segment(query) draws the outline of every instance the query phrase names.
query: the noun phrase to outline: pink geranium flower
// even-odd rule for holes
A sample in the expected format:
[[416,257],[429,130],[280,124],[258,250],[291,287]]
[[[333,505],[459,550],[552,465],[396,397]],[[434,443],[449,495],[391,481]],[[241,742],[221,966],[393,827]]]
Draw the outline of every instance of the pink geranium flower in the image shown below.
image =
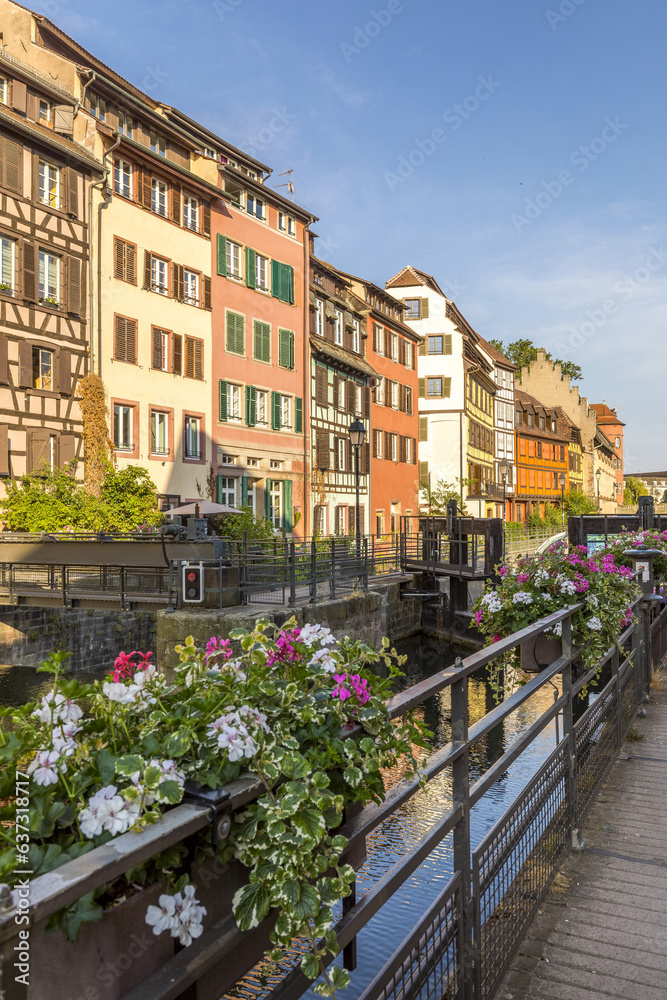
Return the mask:
[[332,692],[332,697],[336,698],[337,696],[342,702],[351,697],[351,692],[344,685],[347,679],[347,674],[336,674],[333,679],[337,682]]

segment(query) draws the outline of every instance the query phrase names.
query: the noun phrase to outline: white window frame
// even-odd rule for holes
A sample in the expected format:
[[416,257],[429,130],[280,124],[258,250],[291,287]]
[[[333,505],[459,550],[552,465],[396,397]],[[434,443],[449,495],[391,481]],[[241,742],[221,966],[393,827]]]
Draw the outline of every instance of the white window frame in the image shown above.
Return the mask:
[[391,342],[390,346],[391,352],[391,361],[398,361],[398,335],[394,333],[390,333]]
[[164,158],[166,158],[167,150],[167,141],[161,134],[154,132],[150,132],[149,142],[151,151]]
[[289,236],[296,238],[296,222],[293,216],[287,216],[287,232]]
[[404,343],[404,364],[407,369],[412,369],[413,365],[413,346],[412,342],[406,340]]
[[105,99],[101,98],[98,94],[92,93],[89,98],[89,112],[101,122],[106,122],[106,115],[107,107]]
[[379,459],[383,459],[383,454],[384,432],[380,430],[375,430],[374,432],[376,436],[376,457]]
[[152,178],[151,187],[151,209],[153,213],[166,219],[168,211],[168,188],[165,182],[157,178]]
[[355,415],[361,416],[363,412],[363,397],[362,386],[358,384],[355,384]]
[[338,437],[336,441],[338,464],[338,471],[346,471],[347,459],[347,454],[346,439],[343,437]]
[[324,301],[316,298],[316,334],[324,338],[325,308]]
[[285,213],[278,211],[278,228],[280,231],[287,232],[287,217]]
[[183,200],[183,223],[184,227],[194,232],[199,232],[199,201],[196,197],[189,195],[184,195]]
[[241,246],[228,239],[226,242],[226,262],[227,276],[238,280],[242,280],[241,257]]
[[409,437],[405,437],[405,450],[406,464],[412,464],[413,460],[412,453],[412,439]]
[[199,306],[200,285],[200,277],[199,273],[185,268],[183,272],[184,278],[184,303],[194,306]]
[[280,479],[271,483],[270,498],[270,519],[276,529],[280,529],[282,526],[283,502],[283,483]]
[[[50,102],[42,98],[38,98],[38,116],[37,120],[39,124],[50,126],[51,122],[51,106]],[[46,110],[44,117],[42,114],[42,110],[43,106]]]
[[229,506],[236,507],[237,502],[236,497],[236,478],[232,477],[221,477],[220,496],[220,502],[223,504],[228,504]]
[[[121,451],[130,452],[134,450],[134,407],[130,405],[114,403],[113,423],[114,447],[116,451]],[[127,439],[123,433],[123,431],[127,431]]]
[[282,460],[270,459],[270,470],[281,470],[284,464]]
[[359,321],[355,319],[352,323],[352,349],[355,353],[360,354],[360,334]]
[[376,323],[375,337],[376,345],[376,353],[380,356],[384,356],[385,336],[385,328]]
[[3,77],[0,77],[0,103],[7,104],[8,96],[8,86],[7,79]]
[[334,341],[337,346],[342,346],[344,342],[343,334],[344,328],[344,317],[342,311],[338,309],[335,309],[334,318]]
[[[264,199],[260,198],[256,195],[246,193],[246,213],[251,215],[261,221],[265,221],[266,215],[266,203]],[[259,206],[259,215],[257,212],[257,206]],[[252,205],[252,209],[248,206]]]
[[[32,381],[34,389],[46,391],[54,391],[54,386],[55,355],[53,350],[40,347],[33,347],[33,376]],[[35,374],[35,368],[37,368],[37,374]]]
[[16,287],[16,241],[4,235],[0,237],[0,287],[0,293],[14,296]]
[[[152,409],[150,416],[150,429],[149,427],[151,455],[165,456],[169,454],[169,412]],[[160,449],[160,437],[163,438],[163,447]]]
[[169,290],[169,286],[168,265],[167,261],[152,254],[151,261],[151,291],[155,292],[164,296],[168,296]]
[[292,402],[291,397],[286,395],[281,395],[281,429],[288,429],[292,427],[291,414],[292,408],[291,404]]
[[218,160],[218,155],[215,149],[211,147],[204,147],[204,157],[209,159]]
[[377,405],[384,405],[384,401],[385,381],[384,377],[379,377],[376,386],[376,390],[375,397]]
[[267,258],[260,255],[261,254],[255,254],[256,270],[256,288],[265,291],[269,292],[269,262]]
[[133,169],[131,163],[119,157],[114,159],[114,192],[119,195],[126,198],[131,199],[133,194]]
[[395,381],[391,381],[391,408],[396,410],[398,409],[399,391],[399,384]]
[[393,433],[390,435],[391,455],[391,461],[397,462],[397,435]]
[[164,371],[168,371],[168,354],[169,334],[159,329],[159,332],[161,347],[162,364],[157,370]]
[[[184,422],[184,438],[183,449],[184,457],[188,459],[201,459],[201,418],[192,416],[186,414]],[[192,453],[195,449],[197,453]]]
[[128,114],[123,111],[119,111],[118,116],[118,129],[119,133],[131,138],[133,129],[132,122]]
[[256,395],[256,423],[259,425],[268,425],[269,399],[268,391],[264,390],[258,389]]
[[344,379],[339,379],[338,384],[338,393],[337,406],[339,410],[344,412],[346,409],[346,389],[347,383]]
[[40,157],[38,167],[38,195],[40,203],[52,208],[59,209],[60,205],[60,170],[52,163]]
[[241,406],[242,389],[241,385],[229,383],[227,389],[227,416],[228,420],[239,421],[242,419],[242,404]]
[[[59,308],[60,306],[60,294],[61,260],[60,256],[53,254],[48,251],[40,249],[38,257],[38,284],[40,303]],[[52,265],[55,265],[55,280],[51,284],[51,278],[48,273]],[[57,302],[45,302],[46,299],[55,299]]]

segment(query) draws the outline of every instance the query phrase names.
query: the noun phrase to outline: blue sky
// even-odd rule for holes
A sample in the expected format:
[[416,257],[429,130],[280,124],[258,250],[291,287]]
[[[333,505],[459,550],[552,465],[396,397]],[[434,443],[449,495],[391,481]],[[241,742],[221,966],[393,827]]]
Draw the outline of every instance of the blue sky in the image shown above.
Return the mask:
[[177,106],[279,171],[293,167],[297,201],[319,216],[320,256],[381,284],[409,262],[432,273],[483,337],[509,340],[524,337],[583,366],[582,392],[594,403],[605,399],[626,423],[626,471],[667,468],[667,442],[663,427],[667,381],[667,354],[663,354],[667,284],[667,214],[663,194],[666,155],[664,43],[667,7],[650,0],[380,0],[376,4],[295,0],[115,0],[113,10],[100,0],[52,0],[34,5],[102,59],[157,99]]

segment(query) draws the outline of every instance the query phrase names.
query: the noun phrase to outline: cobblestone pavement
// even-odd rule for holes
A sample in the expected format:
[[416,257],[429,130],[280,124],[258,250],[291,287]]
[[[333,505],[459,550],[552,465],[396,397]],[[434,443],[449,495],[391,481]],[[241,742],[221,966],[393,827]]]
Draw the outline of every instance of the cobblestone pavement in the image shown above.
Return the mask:
[[569,855],[495,998],[500,1000],[667,1000],[667,681],[664,668],[659,679],[663,690],[654,691],[644,719],[637,719],[630,734],[641,738],[626,741],[621,759],[616,762],[588,817],[583,832],[587,844],[583,853]]

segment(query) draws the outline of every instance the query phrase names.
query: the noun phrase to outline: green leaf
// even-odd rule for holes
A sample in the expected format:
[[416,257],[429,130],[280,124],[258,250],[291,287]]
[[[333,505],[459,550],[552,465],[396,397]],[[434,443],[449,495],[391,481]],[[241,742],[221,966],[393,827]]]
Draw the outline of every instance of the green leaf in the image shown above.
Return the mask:
[[187,731],[181,730],[169,737],[165,744],[166,755],[171,758],[182,756],[189,748],[189,736]]
[[103,786],[111,784],[115,773],[117,757],[107,749],[101,749],[95,756],[95,763]]
[[344,772],[344,779],[353,787],[357,787],[361,784],[363,776],[361,770],[355,766],[348,766]]
[[322,789],[327,788],[330,784],[330,779],[324,772],[318,771],[311,776],[311,783],[314,788]]
[[157,792],[158,798],[162,801],[171,804],[176,804],[182,801],[183,795],[183,787],[179,782],[172,779],[169,779],[162,782],[158,785]]
[[142,757],[136,754],[129,754],[121,757],[117,759],[115,769],[117,775],[129,776],[137,772],[142,772],[144,763]]
[[344,990],[349,984],[350,979],[349,974],[346,970],[334,965],[331,969],[329,974],[332,986],[336,990]]
[[94,892],[90,892],[63,910],[49,918],[46,926],[48,931],[58,928],[63,930],[69,941],[74,942],[78,940],[81,925],[86,922],[97,922],[103,919],[103,907],[93,901]]
[[315,918],[318,915],[320,907],[320,896],[314,886],[307,883],[301,886],[301,896],[293,911],[296,919],[302,921]]
[[281,898],[284,899],[288,907],[293,910],[299,901],[301,893],[301,886],[296,880],[290,879],[283,884],[281,888]]
[[238,926],[241,931],[245,931],[257,926],[267,916],[270,905],[270,897],[268,891],[260,884],[255,882],[247,884],[237,891],[233,898],[233,911]]
[[292,817],[292,821],[298,830],[307,836],[312,838],[318,843],[325,831],[325,823],[324,816],[317,809],[310,807],[302,809]]
[[301,958],[301,969],[306,977],[312,980],[316,979],[319,975],[321,970],[316,956],[311,951]]

